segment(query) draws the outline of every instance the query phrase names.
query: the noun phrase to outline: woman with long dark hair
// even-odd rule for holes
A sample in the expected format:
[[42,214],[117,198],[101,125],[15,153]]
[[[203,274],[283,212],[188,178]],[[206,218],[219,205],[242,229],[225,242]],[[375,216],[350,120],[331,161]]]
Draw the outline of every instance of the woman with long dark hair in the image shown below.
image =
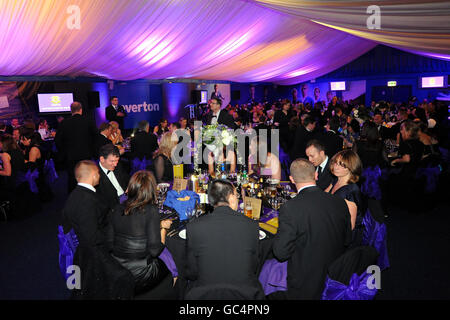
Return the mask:
[[39,192],[39,196],[40,200],[45,201],[50,201],[53,197],[53,193],[50,187],[46,182],[44,169],[45,159],[44,151],[42,147],[42,140],[41,135],[33,130],[28,128],[24,128],[21,133],[20,139],[21,143],[24,147],[24,151],[25,163],[26,170],[37,170],[39,174],[36,180],[36,184]]
[[2,168],[0,169],[1,183],[2,189],[4,189],[11,192],[15,186],[15,180],[19,172],[24,170],[24,163],[25,163],[23,154],[21,150],[11,135],[6,134],[1,136],[0,137],[0,144],[1,152]]
[[122,204],[117,205],[110,214],[110,222],[107,229],[107,242],[114,258],[133,274],[135,285],[135,293],[140,294],[149,291],[166,279],[170,278],[166,289],[170,292],[172,283],[169,271],[163,261],[158,258],[163,250],[167,232],[171,225],[171,220],[161,220],[156,203],[156,180],[151,172],[142,170],[135,173],[129,181],[127,192],[128,199]]
[[378,166],[382,168],[387,166],[387,157],[383,142],[381,141],[379,132],[376,124],[370,121],[366,121],[363,125],[361,130],[360,137],[353,146],[353,150],[358,154],[360,158],[364,168],[374,167]]

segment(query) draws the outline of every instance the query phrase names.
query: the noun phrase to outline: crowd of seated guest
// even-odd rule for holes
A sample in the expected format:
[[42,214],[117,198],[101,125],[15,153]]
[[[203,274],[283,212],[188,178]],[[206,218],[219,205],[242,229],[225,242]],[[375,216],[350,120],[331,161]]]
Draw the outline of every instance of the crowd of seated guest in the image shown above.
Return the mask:
[[[281,261],[289,260],[299,269],[289,266],[288,297],[318,298],[326,265],[343,252],[347,245],[360,245],[361,225],[366,206],[360,186],[364,180],[364,170],[377,168],[387,170],[392,183],[384,184],[396,195],[401,191],[411,196],[417,190],[412,190],[419,168],[442,165],[440,146],[448,147],[444,138],[446,134],[439,108],[432,104],[425,104],[415,107],[384,103],[366,108],[353,102],[349,103],[333,98],[327,107],[318,101],[314,106],[284,100],[273,104],[227,107],[219,111],[230,113],[224,119],[233,121],[236,128],[280,129],[280,151],[290,155],[292,182],[308,200],[297,199],[281,209],[279,234],[274,243],[273,254]],[[132,136],[129,150],[125,150],[125,138],[115,122],[102,123],[98,129],[80,118],[80,106],[74,103],[72,117],[61,121],[55,138],[59,151],[66,155],[68,172],[74,175],[76,194],[69,199],[65,214],[72,228],[83,237],[85,233],[78,223],[77,206],[79,199],[90,199],[83,215],[89,215],[89,210],[94,210],[98,218],[95,226],[88,226],[87,246],[97,246],[99,242],[112,252],[117,262],[131,273],[136,294],[153,287],[168,276],[168,272],[158,259],[165,243],[166,229],[170,227],[170,222],[158,222],[155,217],[155,191],[157,183],[173,181],[173,152],[179,141],[173,132],[184,129],[192,135],[192,124],[183,118],[169,124],[165,118],[152,130],[147,120],[141,121]],[[10,126],[0,126],[0,141],[2,166],[0,170],[2,197],[14,196],[13,192],[27,185],[23,182],[19,187],[16,179],[22,173],[36,169],[39,173],[37,184],[40,190],[45,190],[44,161],[48,158],[44,149],[42,136],[49,131],[47,123],[41,121],[37,127],[32,121],[26,121],[21,127],[19,121],[12,121]],[[282,167],[280,158],[269,143],[256,137],[249,142],[250,153],[245,168],[251,173],[270,175],[274,179],[281,180]],[[317,251],[317,243],[301,242],[290,231],[311,218],[316,224],[306,233],[334,229],[313,215],[317,212],[323,218],[327,217],[340,227],[318,241],[328,247],[309,267],[302,262],[304,250]],[[236,210],[233,185],[218,183],[217,188],[224,192],[211,196],[216,215],[206,225],[216,228],[216,218]],[[225,170],[232,173],[237,170],[237,154],[226,148],[215,158],[210,155],[208,163],[209,173],[215,177],[216,161],[226,163]],[[188,228],[188,233],[198,238],[189,243],[189,256],[192,263],[204,262],[197,253],[202,237],[197,229],[198,224]],[[152,160],[149,167],[130,176],[122,162],[135,158]],[[248,262],[246,283],[260,295],[259,286],[255,284],[255,257],[237,257]],[[200,279],[216,284],[209,273],[190,265],[189,276],[194,283]],[[211,242],[210,260],[227,244]],[[107,218],[111,218],[108,238],[102,238],[96,228],[103,229]],[[389,159],[388,140],[393,144],[398,143],[397,155]],[[242,230],[258,228],[253,224],[236,220],[236,224],[242,223]],[[227,281],[235,276],[231,267],[220,280]],[[134,256],[126,254],[137,242],[141,246]],[[299,218],[294,216],[300,206],[305,207],[305,215]],[[121,247],[119,237],[127,237],[128,243]],[[334,205],[338,208],[336,217],[328,208]],[[311,282],[311,288],[302,288],[302,281]],[[323,200],[316,212],[313,204]],[[248,245],[253,250],[253,239],[247,239]],[[306,281],[310,271],[314,277]],[[85,162],[92,159],[99,163]],[[96,194],[87,193],[82,187]],[[139,222],[141,229],[134,228]]]

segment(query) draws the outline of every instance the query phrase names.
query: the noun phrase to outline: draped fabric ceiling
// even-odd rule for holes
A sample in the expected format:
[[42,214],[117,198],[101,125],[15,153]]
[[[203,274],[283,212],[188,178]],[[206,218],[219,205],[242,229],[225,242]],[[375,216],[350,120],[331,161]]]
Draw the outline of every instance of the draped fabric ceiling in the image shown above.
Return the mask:
[[[319,77],[348,63],[380,43],[442,59],[450,59],[450,6],[448,1],[318,1],[270,0],[156,0],[150,1],[124,0],[0,0],[0,76],[97,76],[118,80],[183,78],[245,82],[267,81],[282,84],[293,84]],[[369,30],[365,22],[370,15],[365,12],[372,3],[381,7],[381,30]],[[68,8],[72,5],[80,7],[80,29],[69,29],[68,22],[75,21]]]

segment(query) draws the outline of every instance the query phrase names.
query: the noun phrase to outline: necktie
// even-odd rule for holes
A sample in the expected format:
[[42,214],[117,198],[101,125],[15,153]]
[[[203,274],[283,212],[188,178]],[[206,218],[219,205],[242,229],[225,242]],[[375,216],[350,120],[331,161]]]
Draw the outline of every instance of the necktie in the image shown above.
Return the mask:
[[318,179],[320,176],[322,171],[322,167],[320,166],[318,166]]
[[111,170],[107,170],[106,176],[107,175],[111,172]]

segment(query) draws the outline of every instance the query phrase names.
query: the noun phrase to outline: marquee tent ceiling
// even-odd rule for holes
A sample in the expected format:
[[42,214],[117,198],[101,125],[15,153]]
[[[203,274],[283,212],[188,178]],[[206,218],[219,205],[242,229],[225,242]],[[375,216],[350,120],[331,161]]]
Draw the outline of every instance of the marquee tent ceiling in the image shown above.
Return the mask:
[[[150,1],[124,0],[0,0],[0,76],[97,76],[118,80],[182,78],[247,82],[267,81],[282,84],[294,84],[321,76],[348,63],[381,43],[422,54],[443,59],[450,59],[450,7],[448,1],[375,1],[381,8],[381,30],[368,30],[366,24],[368,7],[374,1],[214,0],[156,0]],[[80,28],[76,29],[76,11],[70,11],[72,4],[80,8]]]

